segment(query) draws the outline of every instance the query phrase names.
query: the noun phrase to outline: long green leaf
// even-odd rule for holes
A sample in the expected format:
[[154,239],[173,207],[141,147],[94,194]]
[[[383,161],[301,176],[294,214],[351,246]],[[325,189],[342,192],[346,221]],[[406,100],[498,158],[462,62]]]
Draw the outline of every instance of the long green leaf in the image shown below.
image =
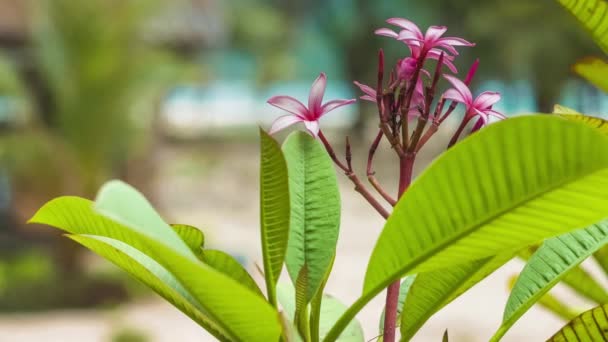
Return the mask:
[[[605,303],[608,302],[608,293],[604,287],[590,274],[580,265],[578,265],[569,270],[562,278],[561,282],[569,287],[578,294],[597,304]],[[527,262],[537,249],[531,249],[525,250],[519,253],[520,257]]]
[[516,253],[508,252],[496,256],[441,270],[418,274],[406,299],[401,319],[401,334],[403,340],[410,340],[415,334],[430,317],[480,281],[510,260]]
[[219,272],[223,273],[262,297],[263,298],[263,294],[253,278],[251,276],[239,262],[231,255],[222,251],[216,250],[204,250],[201,261],[208,265]]
[[608,53],[608,3],[604,0],[557,0],[560,4],[566,8],[571,14],[575,16],[578,20],[592,36],[600,48],[606,53]]
[[231,255],[222,251],[216,250],[203,250],[205,239],[203,232],[197,228],[192,226],[181,224],[172,224],[171,226],[199,259],[209,266],[222,273],[230,277],[259,295],[263,295],[255,281],[240,263]]
[[605,246],[601,248],[595,253],[593,254],[594,258],[605,273],[608,274],[608,246]]
[[[537,304],[542,307],[551,312],[557,316],[567,321],[570,321],[581,313],[581,311],[577,311],[569,306],[561,300],[550,293],[546,293],[538,300]],[[511,291],[517,281],[518,275],[515,275],[510,278],[509,283],[510,283],[509,288]]]
[[585,312],[575,318],[548,340],[548,342],[579,342],[602,341],[608,341],[608,303]]
[[87,248],[112,262],[146,285],[204,328],[220,341],[227,341],[231,340],[223,330],[205,314],[203,309],[198,303],[173,275],[162,266],[145,254],[121,241],[100,236],[86,235],[67,235],[72,239]]
[[203,232],[197,228],[189,225],[181,224],[171,224],[171,226],[178,235],[191,250],[195,255],[200,256],[202,252],[202,248],[204,247],[205,239]]
[[488,257],[537,243],[546,238],[590,225],[608,216],[608,160],[608,137],[583,124],[548,115],[534,115],[514,118],[494,124],[467,138],[439,157],[411,186],[398,203],[383,230],[374,249],[367,270],[363,294],[337,323],[328,336],[327,341],[334,339],[361,308],[390,283],[408,274],[428,272]]
[[576,73],[588,81],[596,87],[606,93],[608,93],[608,63],[598,58],[592,57],[578,61],[573,68]]
[[[322,301],[320,314],[321,318],[320,323],[320,337],[324,339],[327,333],[336,321],[346,310],[346,306],[337,299],[329,295],[325,294]],[[286,313],[289,317],[293,317],[295,313],[295,292],[292,285],[287,283],[279,282],[277,289],[277,296],[280,303]],[[340,342],[360,342],[365,341],[363,331],[361,325],[357,320],[354,320],[348,325],[343,334],[336,340]]]
[[498,341],[523,314],[536,302],[555,285],[572,269],[608,242],[608,223],[604,222],[584,229],[547,240],[543,244],[530,259],[522,271],[509,297],[505,310],[502,324],[491,340]]
[[285,159],[278,143],[264,131],[260,129],[261,148],[260,167],[260,206],[261,236],[264,265],[264,273],[269,301],[276,307],[276,285],[282,269],[286,251],[289,231],[290,214],[289,185],[287,167]]
[[298,275],[304,264],[308,267],[308,275],[306,291],[306,303],[310,302],[322,283],[323,279],[331,265],[332,258],[335,253],[339,231],[340,217],[340,197],[334,168],[331,160],[322,146],[314,139],[304,132],[295,132],[289,136],[283,146],[283,150],[287,163],[289,175],[289,184],[291,207],[291,218],[286,260],[287,268],[293,282],[296,282]]
[[332,258],[332,261],[322,281],[321,285],[312,300],[311,303],[310,323],[311,339],[312,342],[316,342],[320,341],[320,321],[322,302],[324,298],[324,291],[327,281],[329,278],[333,264],[335,260],[335,253]]
[[604,134],[608,134],[608,121],[604,120],[604,119],[592,116],[581,114],[563,113],[559,113],[559,116],[568,120],[573,121],[577,121],[585,124],[589,126],[597,129]]
[[122,182],[114,181],[104,185],[95,203],[76,197],[62,197],[45,204],[35,215],[31,222],[47,224],[74,234],[82,234],[102,236],[121,241],[135,248],[153,259],[168,270],[197,301],[207,314],[232,340],[261,341],[276,341],[279,337],[281,328],[277,312],[263,299],[245,287],[201,262],[175,232],[160,217],[140,193]]

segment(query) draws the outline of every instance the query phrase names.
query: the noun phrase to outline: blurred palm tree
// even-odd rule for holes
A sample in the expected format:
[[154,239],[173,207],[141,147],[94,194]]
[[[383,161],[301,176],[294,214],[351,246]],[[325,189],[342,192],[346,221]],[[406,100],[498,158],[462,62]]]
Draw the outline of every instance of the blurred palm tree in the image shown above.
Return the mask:
[[[33,214],[33,210],[53,196],[69,193],[92,197],[103,181],[113,177],[127,178],[141,188],[152,179],[151,149],[155,138],[155,117],[163,94],[177,83],[193,75],[194,67],[154,39],[154,35],[146,34],[167,6],[174,6],[176,2],[148,0],[41,0],[29,2],[32,11],[31,36],[23,49],[6,51],[0,63],[0,92],[12,101],[26,123],[0,134],[0,158],[8,168],[14,195],[14,210],[18,221],[22,222]],[[74,244],[65,244],[56,249],[62,272],[76,280],[79,267]]]

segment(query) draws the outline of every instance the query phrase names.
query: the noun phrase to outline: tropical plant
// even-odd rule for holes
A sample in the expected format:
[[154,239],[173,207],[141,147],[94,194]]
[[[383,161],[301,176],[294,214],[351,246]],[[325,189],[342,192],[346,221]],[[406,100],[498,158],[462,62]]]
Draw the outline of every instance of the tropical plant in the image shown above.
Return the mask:
[[[405,43],[411,54],[399,60],[385,78],[384,52],[379,53],[377,82],[373,88],[356,82],[364,93],[362,99],[377,103],[379,128],[367,157],[366,177],[378,195],[374,195],[353,170],[351,145],[347,137],[345,157],[340,159],[318,123],[328,112],[353,103],[354,99],[322,102],[328,77],[322,73],[313,83],[307,105],[289,96],[273,96],[267,103],[289,112],[275,121],[270,130],[272,134],[301,122],[308,133],[294,132],[280,145],[271,135],[260,129],[260,224],[265,294],[244,268],[227,253],[206,249],[202,232],[191,226],[167,224],[138,191],[121,181],[111,181],[102,187],[94,202],[78,197],[59,197],[44,205],[29,222],[49,225],[65,231],[70,238],[110,260],[158,293],[221,341],[366,341],[355,316],[372,299],[387,288],[386,305],[380,320],[380,334],[383,341],[394,342],[400,325],[401,340],[409,340],[428,318],[516,255],[530,260],[515,283],[502,326],[494,338],[498,340],[530,306],[539,301],[555,309],[559,303],[545,293],[560,280],[594,300],[604,303],[607,293],[577,266],[590,254],[600,255],[607,240],[608,194],[608,139],[601,120],[574,114],[522,116],[490,124],[491,120],[505,117],[492,109],[501,94],[486,91],[474,98],[468,87],[479,65],[475,63],[462,81],[454,75],[455,46],[473,46],[461,37],[443,37],[446,27],[431,26],[425,34],[409,20],[394,18],[387,21],[399,30],[379,29],[376,33]],[[336,255],[340,218],[340,201],[334,165],[354,184],[356,190],[386,220],[368,264],[362,294],[350,307],[324,292]],[[418,153],[460,103],[465,113],[445,152],[412,183],[412,170]],[[383,139],[389,142],[400,170],[398,198],[393,198],[374,175],[374,153]],[[570,336],[604,308],[577,317],[559,336]],[[588,331],[589,336],[601,336],[605,328],[605,318]],[[291,279],[291,284],[277,282],[284,264]],[[451,87],[437,95],[445,77]],[[437,60],[433,69],[427,71],[428,59]],[[394,208],[391,213],[378,198]]]

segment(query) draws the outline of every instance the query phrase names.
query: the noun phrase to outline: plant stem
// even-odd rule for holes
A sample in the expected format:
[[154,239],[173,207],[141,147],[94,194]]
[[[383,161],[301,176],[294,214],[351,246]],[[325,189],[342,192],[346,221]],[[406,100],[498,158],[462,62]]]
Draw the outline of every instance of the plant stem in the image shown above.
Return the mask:
[[384,189],[376,178],[375,175],[375,171],[373,171],[373,159],[376,151],[381,140],[384,135],[382,131],[380,130],[377,135],[369,149],[367,165],[367,176],[368,180],[374,188],[391,206],[395,206],[396,200],[391,197]]
[[[383,341],[388,342],[394,342],[396,333],[397,311],[398,301],[400,286],[400,280],[398,279],[387,287],[387,292],[385,306],[384,335]],[[416,156],[416,152],[408,152],[405,157],[400,159],[399,199],[407,191],[412,179],[413,167]]]
[[467,124],[469,120],[465,119],[466,120],[463,120],[453,136],[452,137],[448,145],[448,148],[451,148],[458,140],[458,139],[462,133]]
[[338,159],[330,143],[325,137],[321,130],[319,133],[319,138],[325,147],[327,152],[330,157],[339,168],[343,170],[345,174],[351,181],[355,186],[355,191],[359,192],[370,204],[380,215],[386,219],[390,214],[376,199],[367,189],[365,186],[354,172],[350,166],[350,159],[348,162],[349,166],[347,166]]

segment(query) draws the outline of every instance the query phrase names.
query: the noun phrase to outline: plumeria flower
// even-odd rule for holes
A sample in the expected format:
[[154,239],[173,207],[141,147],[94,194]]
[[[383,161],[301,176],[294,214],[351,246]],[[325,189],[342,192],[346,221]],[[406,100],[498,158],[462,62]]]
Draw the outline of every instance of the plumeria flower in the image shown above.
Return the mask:
[[269,133],[273,134],[287,127],[300,122],[304,123],[305,127],[312,136],[316,138],[320,130],[319,123],[320,118],[329,112],[340,107],[354,103],[356,99],[344,100],[346,99],[335,100],[322,104],[327,82],[327,78],[325,73],[321,73],[318,78],[314,81],[310,91],[307,107],[295,98],[288,96],[275,96],[266,101],[271,105],[291,113],[277,118],[272,125]]
[[[408,117],[410,120],[415,118],[420,115],[418,107],[424,106],[423,83],[421,79],[419,79],[416,87],[412,96],[410,107],[408,113]],[[369,86],[356,81],[354,83],[365,95],[361,96],[360,99],[372,102],[377,104],[377,91]]]
[[453,63],[454,57],[458,55],[458,52],[454,46],[474,46],[475,44],[458,37],[442,37],[447,30],[446,26],[430,26],[424,35],[415,23],[402,18],[392,18],[387,20],[387,23],[400,27],[402,29],[399,33],[387,28],[383,28],[376,30],[376,34],[393,38],[403,42],[409,47],[411,54],[411,58],[417,61],[422,57],[438,60],[442,51],[445,51],[444,63],[453,73],[457,73],[457,70]]
[[479,119],[475,126],[478,129],[489,122],[490,117],[495,117],[499,119],[505,119],[506,117],[502,114],[492,109],[493,105],[499,101],[500,101],[501,97],[499,93],[486,91],[478,95],[477,98],[473,99],[472,94],[468,87],[456,77],[448,75],[443,76],[455,87],[448,90],[443,94],[443,98],[455,101],[465,105],[465,117],[463,121],[466,123],[478,115]]

